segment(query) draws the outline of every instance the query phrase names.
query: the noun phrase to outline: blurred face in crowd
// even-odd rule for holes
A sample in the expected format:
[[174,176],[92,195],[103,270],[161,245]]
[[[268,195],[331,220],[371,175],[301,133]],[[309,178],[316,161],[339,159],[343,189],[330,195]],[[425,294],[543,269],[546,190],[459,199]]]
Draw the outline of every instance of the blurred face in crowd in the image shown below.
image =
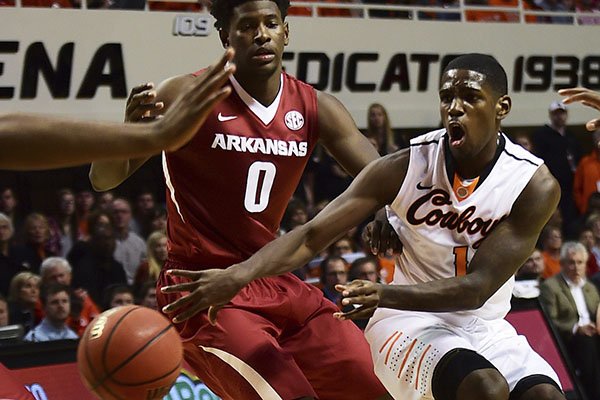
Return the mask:
[[541,253],[538,249],[535,249],[529,258],[525,262],[522,267],[520,272],[536,274],[541,274],[545,267],[544,261],[543,257]]
[[376,129],[382,129],[385,124],[385,114],[382,108],[378,106],[372,106],[369,110],[368,114],[368,118],[369,126]]
[[339,240],[334,244],[334,248],[335,255],[341,255],[353,253],[353,249],[352,244],[350,240],[346,238],[344,238]]
[[99,225],[96,230],[92,235],[92,246],[95,250],[97,255],[106,258],[111,258],[114,252],[116,245],[116,241],[112,227],[103,225]]
[[65,216],[69,216],[74,214],[75,210],[75,196],[71,193],[63,193],[59,201],[59,206],[61,214]]
[[27,305],[32,306],[39,300],[40,291],[39,290],[39,280],[32,278],[30,278],[23,283],[19,290],[19,300],[23,303]]
[[12,231],[10,222],[8,220],[0,219],[0,243],[4,243],[10,240],[12,236],[13,232]]
[[165,261],[167,258],[167,238],[165,237],[161,237],[161,238],[157,240],[152,249],[155,257],[158,261]]
[[75,197],[76,209],[81,213],[86,213],[90,211],[93,207],[95,200],[93,195],[90,191],[84,190],[85,191],[78,192]]
[[137,201],[137,206],[139,211],[144,212],[148,212],[153,209],[154,209],[155,205],[154,198],[152,194],[150,193],[143,193],[138,196]]
[[9,323],[9,319],[8,306],[6,301],[2,300],[0,300],[0,327],[7,326]]
[[0,195],[0,212],[7,214],[11,214],[15,209],[17,205],[17,200],[11,188],[5,188]]
[[566,258],[561,260],[561,266],[562,272],[566,275],[568,279],[575,283],[579,283],[581,280],[585,278],[587,263],[587,253],[573,250],[570,250],[567,255]]
[[129,204],[125,201],[121,199],[118,199],[113,201],[112,209],[114,214],[115,227],[119,230],[123,230],[128,228],[132,217],[131,212],[131,208]]
[[545,247],[549,250],[558,250],[561,248],[562,244],[562,234],[560,230],[556,228],[553,228],[549,233],[545,241]]
[[157,309],[156,290],[154,287],[149,287],[142,301],[141,305],[149,308],[156,309]]
[[72,278],[72,274],[67,267],[58,264],[46,270],[43,277],[44,283],[57,283],[65,285],[70,286]]
[[376,283],[378,280],[377,265],[373,262],[369,261],[364,263],[357,268],[357,275],[358,279],[370,281]]
[[102,192],[98,197],[97,203],[98,209],[105,211],[111,211],[112,209],[112,203],[114,200],[114,196],[112,192]]
[[531,141],[529,137],[524,135],[520,135],[515,138],[515,142],[527,150],[531,152],[533,151],[533,146]]
[[557,128],[562,128],[566,126],[568,115],[567,111],[559,109],[554,111],[549,112],[549,115],[550,121],[552,125],[553,126]]
[[132,294],[128,292],[124,292],[122,293],[118,293],[114,295],[110,303],[111,308],[128,305],[132,305],[134,303],[134,299]]
[[586,248],[586,249],[591,250],[594,246],[596,242],[593,233],[591,229],[584,229],[579,236],[579,242],[583,244]]
[[37,245],[42,245],[48,240],[49,236],[49,228],[46,219],[42,217],[36,216],[37,217],[27,218],[26,224],[27,242]]
[[68,317],[70,313],[70,299],[69,294],[65,291],[60,291],[60,292],[53,294],[48,295],[45,307],[46,318],[51,322],[56,325],[60,324],[64,324]]
[[162,213],[161,213],[157,215],[156,215],[152,221],[151,225],[152,227],[152,231],[155,231],[166,232],[167,224],[166,214]]
[[307,213],[305,209],[301,207],[297,207],[293,212],[290,217],[290,228],[292,229],[301,225],[305,224],[307,221],[308,217]]
[[334,286],[338,284],[347,284],[347,274],[346,267],[345,263],[341,260],[332,260],[326,265],[325,282],[325,286],[330,289],[334,290]]

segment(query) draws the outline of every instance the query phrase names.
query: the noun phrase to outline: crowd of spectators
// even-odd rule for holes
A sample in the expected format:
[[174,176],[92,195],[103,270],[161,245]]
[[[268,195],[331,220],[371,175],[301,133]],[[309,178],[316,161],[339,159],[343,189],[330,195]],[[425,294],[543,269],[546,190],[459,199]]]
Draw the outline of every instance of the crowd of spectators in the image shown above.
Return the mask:
[[[577,23],[583,25],[593,25],[600,24],[600,0],[465,0],[464,3],[467,8],[463,18],[459,9],[460,0],[302,0],[303,3],[314,3],[314,10],[310,7],[292,4],[289,10],[289,15],[300,16],[343,17],[364,17],[363,7],[351,7],[355,4],[368,6],[366,12],[370,18],[381,18],[455,21],[488,22],[520,22],[521,7],[526,13],[524,19],[528,23],[574,24],[573,15],[530,14],[538,11],[545,12],[568,13],[574,12],[592,14],[578,17]],[[210,6],[210,0],[199,0],[195,2],[171,0],[161,1],[147,0],[83,0],[87,9],[118,9],[162,11],[193,12],[206,12]],[[25,7],[68,8],[82,8],[82,0],[20,0],[20,4]],[[435,10],[414,12],[410,10],[384,8],[380,6],[394,6],[411,6],[421,8],[435,8]],[[0,6],[14,6],[17,0],[0,0]],[[485,7],[499,8],[494,10],[486,10]],[[332,6],[336,4],[345,5],[339,8]],[[468,9],[474,5],[476,9]]]

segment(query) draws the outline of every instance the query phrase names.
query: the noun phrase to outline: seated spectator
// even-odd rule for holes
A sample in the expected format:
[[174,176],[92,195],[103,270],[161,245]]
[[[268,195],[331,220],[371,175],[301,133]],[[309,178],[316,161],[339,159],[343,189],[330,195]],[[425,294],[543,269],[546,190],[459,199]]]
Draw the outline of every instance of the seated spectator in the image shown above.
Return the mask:
[[13,234],[13,228],[11,220],[4,214],[0,212],[0,294],[8,297],[10,282],[15,275],[26,270],[18,261],[15,257],[15,247],[12,242]]
[[486,6],[495,7],[515,7],[515,12],[488,10],[468,10],[465,12],[466,20],[474,22],[512,22],[514,23],[519,22],[519,14],[517,10],[518,4],[518,0],[468,0],[464,3],[467,5]]
[[108,287],[105,290],[103,306],[105,311],[112,308],[134,304],[134,294],[131,288],[125,284],[116,284]]
[[86,290],[82,288],[73,289],[71,286],[72,280],[72,268],[66,259],[58,257],[50,257],[43,261],[40,270],[42,288],[51,284],[60,284],[69,287],[70,299],[70,314],[67,320],[67,325],[80,336],[82,335],[88,325],[96,316],[100,314],[100,310],[88,294]]
[[533,145],[532,141],[530,137],[527,133],[521,132],[514,135],[513,140],[514,143],[518,144],[530,152],[533,152]]
[[103,211],[108,213],[112,213],[112,204],[115,198],[114,192],[110,191],[104,191],[106,192],[99,193],[95,201],[96,205],[96,211]]
[[[574,2],[570,0],[534,0],[541,9],[545,11],[551,11],[559,13],[564,12],[574,12]],[[573,24],[573,17],[569,16],[541,16],[537,18],[540,22],[556,24]]]
[[0,295],[0,327],[3,327],[9,325],[9,315],[8,304],[6,299],[1,293]]
[[557,274],[560,270],[560,250],[563,242],[561,229],[555,226],[547,225],[542,232],[540,237],[542,245],[542,253],[544,260],[545,268],[542,277],[546,279]]
[[588,228],[584,228],[581,232],[579,236],[579,242],[584,245],[588,253],[588,259],[586,272],[586,276],[590,277],[599,272],[600,272],[600,267],[599,261],[595,255],[599,253],[596,245],[596,241],[594,236],[592,230]]
[[42,294],[41,298],[45,314],[45,318],[25,335],[24,340],[31,342],[40,342],[69,339],[78,340],[78,335],[68,327],[67,320],[70,314],[70,295],[68,286],[54,283],[42,289]]
[[159,231],[165,233],[166,233],[167,223],[167,214],[165,209],[163,208],[157,208],[159,209],[155,209],[154,215],[152,219],[151,227],[153,232]]
[[142,262],[146,257],[146,243],[141,237],[130,229],[132,214],[130,202],[123,198],[118,198],[113,201],[112,208],[116,242],[114,257],[124,268],[128,284],[132,285],[138,268]]
[[141,190],[136,198],[135,211],[131,220],[130,225],[131,230],[140,236],[145,241],[152,232],[152,221],[155,214],[156,204],[154,194],[148,190]]
[[289,202],[283,217],[281,224],[281,229],[283,233],[288,232],[301,225],[305,224],[308,220],[308,211],[306,206],[303,201],[293,198]]
[[142,284],[138,293],[138,304],[149,308],[157,310],[158,309],[156,295],[156,281],[147,281]]
[[324,295],[328,299],[337,305],[341,308],[341,301],[342,297],[340,292],[335,289],[335,285],[342,284],[346,284],[348,280],[347,272],[348,266],[347,262],[340,256],[330,256],[322,261],[321,266],[321,272],[322,270],[320,281]]
[[76,241],[80,239],[78,230],[77,219],[75,215],[75,200],[74,193],[69,189],[60,189],[57,195],[57,210],[53,216],[48,219],[50,230],[50,235],[53,241],[58,242],[58,255],[62,257],[66,256]]
[[81,184],[81,187],[78,188],[75,193],[75,205],[78,228],[78,238],[88,238],[90,233],[88,225],[88,218],[94,207],[95,199],[93,192],[89,184]]
[[561,273],[542,282],[540,300],[546,309],[551,320],[557,329],[569,353],[589,399],[600,399],[600,352],[599,331],[597,325],[597,317],[599,309],[600,297],[596,287],[587,281],[585,276],[587,257],[587,251],[581,243],[567,242],[561,247],[560,260]]
[[50,256],[56,256],[58,249],[56,246],[51,246],[49,225],[46,217],[39,213],[31,213],[26,217],[24,225],[24,243],[14,248],[14,259],[27,270],[37,274],[39,270],[42,260]]
[[17,197],[13,188],[5,187],[0,190],[0,212],[6,215],[11,221],[13,228],[14,234],[17,235],[21,234],[24,220],[23,215],[19,209],[19,203]]
[[348,281],[359,280],[365,280],[370,281],[376,283],[382,283],[379,274],[379,267],[377,259],[373,257],[362,257],[353,261],[348,272]]
[[517,271],[515,275],[515,282],[512,295],[517,298],[522,299],[528,299],[537,298],[540,292],[539,287],[541,276],[545,269],[544,259],[541,250],[536,248],[522,266]]
[[376,148],[381,155],[385,155],[396,151],[399,147],[396,142],[393,130],[392,130],[387,111],[384,106],[378,103],[374,103],[369,106],[367,116],[367,130],[363,133],[366,137],[374,140],[377,144]]
[[14,276],[10,284],[9,297],[9,319],[12,324],[19,324],[23,326],[25,332],[27,332],[40,322],[43,317],[43,312],[40,301],[40,291],[39,293],[40,280],[39,276],[30,272],[22,272]]
[[573,198],[580,214],[586,214],[590,196],[594,193],[598,192],[598,182],[600,182],[600,130],[596,130],[592,135],[593,141],[593,148],[591,153],[581,158],[574,175],[573,186]]
[[163,266],[167,258],[167,236],[162,232],[154,232],[149,237],[147,241],[147,259],[141,263],[137,270],[134,285],[134,291],[137,293],[140,287],[147,281],[151,281],[156,282]]
[[102,302],[104,290],[107,286],[117,283],[126,283],[126,279],[125,272],[122,265],[113,256],[116,245],[116,241],[113,229],[111,225],[101,224],[97,224],[91,234],[89,242],[82,242],[78,249],[77,256],[72,258],[73,250],[70,255],[69,261],[73,268],[73,286],[79,288],[84,288],[89,294],[97,305]]

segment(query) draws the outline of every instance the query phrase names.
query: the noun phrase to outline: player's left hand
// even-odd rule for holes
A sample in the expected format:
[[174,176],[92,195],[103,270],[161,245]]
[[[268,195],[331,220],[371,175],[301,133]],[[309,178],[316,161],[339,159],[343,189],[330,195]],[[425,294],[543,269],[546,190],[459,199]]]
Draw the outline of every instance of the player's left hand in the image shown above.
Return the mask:
[[190,281],[169,286],[165,286],[160,289],[164,293],[187,292],[188,293],[171,303],[162,308],[163,312],[170,314],[174,323],[180,323],[190,318],[196,314],[208,308],[208,316],[210,323],[214,325],[216,321],[217,312],[227,304],[242,288],[245,284],[235,277],[229,269],[210,269],[200,271],[178,270],[170,270],[166,272],[169,275],[181,277],[189,279]]
[[369,245],[373,255],[391,255],[394,253],[400,253],[402,250],[402,245],[397,234],[388,222],[385,209],[383,208],[376,213],[374,220],[367,225],[363,231],[363,241]]
[[348,284],[335,286],[336,290],[342,293],[343,298],[342,303],[343,306],[350,305],[357,307],[348,312],[340,312],[334,313],[334,317],[342,320],[351,319],[362,319],[371,317],[378,306],[380,301],[382,285],[364,280],[354,280]]

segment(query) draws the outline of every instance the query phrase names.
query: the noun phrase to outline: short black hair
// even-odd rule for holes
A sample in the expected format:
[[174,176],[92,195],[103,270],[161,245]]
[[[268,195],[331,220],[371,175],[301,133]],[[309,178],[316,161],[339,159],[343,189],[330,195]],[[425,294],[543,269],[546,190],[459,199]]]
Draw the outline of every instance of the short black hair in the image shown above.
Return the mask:
[[71,294],[71,288],[67,285],[56,283],[51,283],[41,287],[41,291],[40,300],[43,305],[46,305],[49,297],[58,293],[64,292],[68,295],[70,300]]
[[478,53],[470,53],[459,56],[448,63],[443,72],[445,73],[450,70],[455,69],[471,70],[485,75],[486,81],[499,96],[502,96],[508,94],[508,84],[507,75],[504,69],[494,57],[489,55]]
[[[216,19],[214,26],[219,30],[228,28],[230,20],[233,14],[233,10],[238,6],[251,1],[260,1],[258,0],[213,0],[210,12],[212,16]],[[290,0],[265,0],[268,1],[272,1],[277,4],[281,14],[282,20],[285,20],[290,3]]]

